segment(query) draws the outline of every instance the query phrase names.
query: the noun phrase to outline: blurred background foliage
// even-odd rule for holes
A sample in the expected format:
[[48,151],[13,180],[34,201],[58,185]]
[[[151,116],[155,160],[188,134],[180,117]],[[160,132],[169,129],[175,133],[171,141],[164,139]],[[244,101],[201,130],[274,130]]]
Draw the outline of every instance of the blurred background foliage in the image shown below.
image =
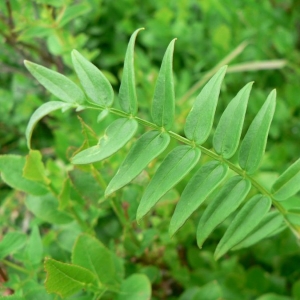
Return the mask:
[[[119,87],[125,53],[129,37],[136,28],[145,27],[138,37],[136,44],[136,77],[140,116],[150,120],[150,106],[156,78],[164,52],[171,39],[177,38],[174,57],[174,72],[177,103],[174,130],[181,134],[185,118],[199,90],[213,73],[223,64],[230,64],[224,81],[216,114],[216,123],[228,103],[248,81],[255,81],[250,98],[244,128],[248,126],[270,91],[276,87],[278,96],[276,113],[272,124],[265,158],[256,179],[268,187],[281,172],[299,157],[300,129],[300,3],[296,0],[265,0],[261,1],[215,0],[123,0],[119,1],[101,0],[27,0],[25,6],[22,0],[2,0],[0,4],[0,150],[1,154],[28,154],[24,132],[31,114],[38,106],[52,98],[25,70],[23,60],[30,60],[63,73],[74,81],[78,82],[71,65],[70,51],[76,49],[103,71],[117,92]],[[43,207],[38,213],[31,196],[26,198],[23,193],[12,190],[0,180],[0,218],[2,234],[14,230],[26,233],[36,225],[40,228],[45,255],[68,262],[72,244],[80,232],[91,230],[108,246],[124,258],[126,274],[138,272],[147,274],[153,285],[153,299],[192,299],[208,283],[210,289],[221,289],[224,299],[254,299],[267,300],[300,299],[300,249],[292,233],[288,231],[245,250],[238,251],[217,262],[213,260],[212,252],[226,225],[220,226],[200,252],[195,244],[195,227],[201,210],[182,229],[172,241],[168,236],[168,223],[184,182],[168,193],[161,202],[155,214],[147,218],[142,227],[135,230],[136,240],[124,229],[107,203],[98,203],[104,196],[94,174],[99,170],[105,179],[111,178],[130,145],[108,161],[93,166],[72,169],[68,158],[85,140],[93,144],[111,121],[110,117],[99,123],[95,111],[81,111],[79,120],[73,111],[64,113],[56,112],[42,119],[35,130],[32,142],[34,148],[42,152],[48,176],[57,192],[65,189],[69,181],[73,208],[87,224],[56,222],[43,215]],[[42,289],[42,267],[36,271],[38,275],[28,278],[6,263],[1,266],[12,274],[3,289],[22,290],[28,300],[33,286],[40,291],[41,299],[54,299]],[[118,195],[130,219],[133,220],[136,206],[143,187],[153,172],[150,167]],[[299,194],[283,205],[300,208]],[[24,261],[20,248],[11,259]],[[210,148],[211,139],[204,145]],[[82,294],[80,299],[91,299]],[[299,210],[294,217],[300,219]],[[91,188],[87,192],[86,183]]]

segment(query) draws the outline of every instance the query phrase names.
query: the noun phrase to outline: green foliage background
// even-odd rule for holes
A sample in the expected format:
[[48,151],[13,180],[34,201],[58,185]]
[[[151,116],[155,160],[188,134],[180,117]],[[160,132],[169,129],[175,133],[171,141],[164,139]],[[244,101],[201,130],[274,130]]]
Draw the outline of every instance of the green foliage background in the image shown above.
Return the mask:
[[[267,187],[293,162],[299,157],[300,125],[300,67],[299,3],[295,1],[214,1],[163,1],[143,0],[101,1],[97,0],[81,1],[46,0],[30,1],[25,6],[21,0],[0,2],[0,71],[0,153],[24,155],[28,153],[24,132],[31,114],[40,105],[53,97],[29,75],[23,64],[25,58],[58,71],[78,82],[71,65],[70,51],[76,49],[101,69],[110,81],[115,91],[119,89],[125,52],[130,35],[136,28],[147,28],[138,37],[135,48],[137,92],[140,107],[139,116],[150,120],[149,109],[161,60],[169,42],[176,37],[174,65],[176,104],[174,131],[182,134],[184,121],[199,90],[190,87],[203,85],[224,58],[228,59],[229,67],[222,89],[215,120],[219,119],[226,106],[242,86],[251,81],[255,81],[249,102],[244,129],[248,127],[267,95],[273,88],[277,89],[277,107],[270,131],[267,150],[256,179]],[[130,146],[128,145],[109,160],[98,164],[104,182],[100,182],[93,167],[72,168],[68,160],[84,139],[87,144],[94,144],[113,118],[112,116],[97,124],[97,112],[82,111],[79,120],[73,111],[64,113],[56,112],[46,117],[37,125],[32,138],[33,148],[42,151],[45,174],[61,197],[59,216],[53,199],[42,199],[49,206],[37,207],[35,196],[28,196],[7,186],[0,180],[0,212],[1,234],[15,233],[16,247],[7,252],[1,252],[7,245],[0,243],[1,262],[0,266],[8,280],[0,287],[3,294],[10,289],[25,299],[59,299],[52,294],[48,295],[43,286],[45,275],[41,261],[46,256],[69,264],[73,244],[80,233],[93,234],[108,248],[124,260],[126,278],[135,273],[146,274],[152,284],[152,299],[217,299],[220,288],[223,299],[300,299],[300,257],[298,241],[290,231],[286,230],[279,235],[261,242],[247,249],[233,252],[216,262],[212,254],[230,219],[216,230],[201,251],[196,245],[195,232],[201,209],[171,240],[168,234],[168,226],[175,204],[188,178],[166,194],[153,215],[147,216],[140,226],[131,226],[142,190],[155,171],[151,165],[110,204],[103,200],[104,188],[115,172]],[[300,208],[300,193],[283,205]],[[42,243],[40,258],[32,264],[33,250]],[[67,299],[91,299],[91,294],[81,292]],[[216,290],[216,296],[204,298],[205,289]],[[71,205],[63,193],[69,188],[72,200]],[[211,137],[204,145],[210,149],[212,141]],[[294,218],[300,219],[299,208]],[[112,299],[110,293],[103,298]],[[49,213],[50,206],[56,213]]]

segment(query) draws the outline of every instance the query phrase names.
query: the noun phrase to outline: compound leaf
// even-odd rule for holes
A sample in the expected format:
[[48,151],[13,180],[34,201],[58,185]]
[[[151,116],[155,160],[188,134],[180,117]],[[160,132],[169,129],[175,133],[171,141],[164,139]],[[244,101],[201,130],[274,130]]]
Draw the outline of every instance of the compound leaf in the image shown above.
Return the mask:
[[152,118],[155,124],[168,130],[170,129],[172,125],[174,120],[175,108],[175,97],[173,77],[172,69],[173,59],[174,46],[176,39],[173,39],[170,43],[165,53],[156,83],[152,105]]
[[239,153],[239,165],[249,174],[254,173],[257,169],[263,156],[265,149],[267,141],[268,134],[271,122],[274,114],[276,102],[276,92],[274,89],[269,95],[267,99],[262,107],[252,122],[241,144],[241,147]]
[[85,92],[89,98],[94,104],[106,107],[110,107],[113,103],[114,95],[113,89],[110,83],[100,70],[94,65],[85,58],[77,51],[73,49],[72,54],[72,59],[73,65],[80,81],[83,87]]
[[251,246],[263,239],[270,236],[274,232],[281,228],[284,222],[283,216],[278,211],[274,211],[267,214],[266,214],[262,220],[245,239],[232,248],[232,250],[237,250],[242,248],[246,248]]
[[52,112],[59,109],[63,109],[65,110],[73,106],[72,104],[58,101],[51,101],[41,105],[38,109],[37,108],[33,114],[32,114],[26,129],[26,133],[27,145],[29,149],[31,148],[30,143],[33,130],[38,121],[51,112]]
[[137,129],[138,125],[137,121],[133,119],[121,118],[118,119],[108,126],[103,137],[102,137],[97,145],[84,150],[75,155],[70,161],[74,164],[86,164],[91,163],[102,160],[110,156],[116,152],[124,146],[132,137],[135,133]]
[[62,298],[70,296],[78,292],[83,289],[85,289],[90,285],[94,285],[96,280],[95,275],[87,269],[80,266],[63,263],[50,258],[46,258],[44,265],[47,273],[47,277],[45,282],[45,286],[48,293],[55,293],[61,296]]
[[214,255],[216,260],[222,256],[233,247],[246,238],[251,231],[257,226],[266,214],[270,208],[271,204],[271,200],[269,197],[261,195],[256,195],[249,200],[242,208],[235,217],[227,229],[227,230],[220,241],[215,251]]
[[129,42],[126,53],[124,63],[123,73],[120,87],[119,92],[120,105],[123,110],[127,113],[135,115],[137,112],[137,100],[135,84],[134,63],[134,46],[136,38],[138,32],[145,28],[140,28],[135,31],[132,35]]
[[273,185],[271,190],[273,194],[274,199],[278,200],[279,201],[285,200],[297,193],[300,189],[300,159],[299,159],[291,165],[276,181]]
[[200,149],[191,147],[186,145],[182,145],[175,148],[168,154],[156,172],[146,189],[144,193],[138,208],[137,215],[137,220],[141,219],[144,215],[148,213],[161,197],[184,177],[195,165],[198,161],[200,157]]
[[170,137],[167,133],[163,132],[155,131],[150,131],[141,136],[139,140],[133,145],[124,161],[120,167],[117,173],[110,182],[105,192],[106,196],[110,194],[124,186],[136,177],[152,160],[165,150],[170,141]]
[[124,280],[122,283],[120,291],[117,300],[147,300],[151,299],[151,284],[147,276],[143,274],[134,274]]
[[226,160],[233,156],[238,147],[239,143],[245,116],[248,100],[253,83],[254,82],[249,82],[246,86],[242,88],[236,96],[229,104],[223,113],[221,117],[213,137],[213,144],[214,148],[218,154],[222,155]]
[[209,204],[202,215],[197,229],[197,242],[200,249],[206,239],[215,228],[227,218],[230,214],[236,210],[247,195],[250,189],[251,185],[250,181],[244,179],[240,176],[236,176],[230,178],[226,183],[220,190],[216,196]]
[[225,177],[228,170],[228,166],[221,163],[217,161],[211,161],[201,167],[195,174],[189,182],[185,188],[177,205],[174,213],[171,220],[169,230],[169,234],[172,236],[184,223],[190,216],[203,202],[218,186]]
[[82,104],[85,100],[85,96],[82,90],[72,81],[63,75],[59,73],[49,69],[42,66],[28,61],[24,61],[25,66],[34,77],[48,90],[55,96],[61,100],[68,103],[77,104]]
[[208,137],[210,133],[213,123],[215,111],[219,95],[222,82],[226,72],[227,66],[224,66],[214,75],[204,87],[200,93],[197,97],[193,106],[190,112],[187,117],[185,127],[184,129],[186,137],[190,140],[194,141],[197,144],[202,144]]
[[2,155],[0,158],[0,166],[1,176],[4,182],[15,189],[19,190],[35,195],[46,195],[49,191],[48,187],[44,183],[35,181],[29,180],[23,177],[23,171],[26,161],[25,157],[14,155]]

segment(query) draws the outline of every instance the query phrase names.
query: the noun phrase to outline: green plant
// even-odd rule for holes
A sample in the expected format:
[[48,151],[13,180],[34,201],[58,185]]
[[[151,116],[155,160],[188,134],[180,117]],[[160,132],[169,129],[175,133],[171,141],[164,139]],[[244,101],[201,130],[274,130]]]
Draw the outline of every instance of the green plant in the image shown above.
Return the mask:
[[[84,138],[84,144],[71,155],[71,163],[82,166],[70,172],[68,178],[63,174],[55,175],[55,168],[49,164],[45,168],[40,151],[30,150],[28,157],[8,155],[0,157],[0,168],[3,180],[13,187],[33,195],[26,199],[26,206],[38,217],[57,224],[69,224],[75,219],[85,233],[71,239],[75,244],[72,251],[72,265],[50,258],[45,260],[45,267],[47,272],[46,289],[67,298],[83,288],[96,298],[114,296],[118,299],[127,299],[129,293],[133,299],[148,299],[150,295],[150,282],[144,275],[134,274],[124,280],[124,272],[120,259],[90,235],[93,231],[93,220],[87,225],[85,221],[99,215],[95,198],[105,200],[98,188],[105,189],[105,194],[131,242],[131,247],[139,245],[131,218],[135,211],[126,219],[118,191],[134,179],[154,160],[154,174],[142,197],[137,209],[137,220],[145,227],[148,223],[142,224],[150,211],[163,196],[186,176],[188,180],[171,219],[169,233],[173,235],[207,199],[208,205],[201,217],[197,232],[197,242],[200,247],[214,228],[230,216],[234,217],[216,249],[214,258],[218,259],[230,250],[248,247],[264,238],[273,236],[281,231],[288,225],[299,239],[299,211],[291,206],[287,209],[281,201],[286,200],[299,191],[299,159],[278,178],[270,191],[257,181],[254,175],[264,154],[268,133],[275,108],[276,91],[272,91],[251,124],[240,145],[240,138],[252,83],[247,84],[237,95],[222,114],[213,136],[214,151],[202,145],[209,137],[212,129],[217,102],[226,67],[222,67],[203,88],[187,118],[184,129],[185,137],[171,131],[175,112],[175,103],[172,62],[175,39],[171,42],[164,57],[157,81],[152,104],[152,122],[137,116],[137,102],[134,72],[134,45],[138,29],[132,36],[127,50],[119,95],[119,107],[113,107],[114,94],[110,83],[98,69],[76,51],[72,51],[72,61],[84,92],[76,84],[60,74],[30,62],[24,62],[32,75],[61,101],[50,101],[40,106],[31,117],[26,133],[29,148],[34,125],[44,116],[56,110],[75,108],[77,112],[88,109],[99,111],[98,121],[110,123],[97,145],[96,136],[91,128],[81,121]],[[100,167],[98,162],[105,159],[125,147],[139,129],[138,124],[150,128],[134,144],[114,177],[106,185],[105,165]],[[24,236],[8,236],[2,243],[3,249],[12,243],[14,251],[24,245]],[[209,158],[195,173],[192,169],[198,164],[202,152]],[[77,194],[92,203],[86,213],[77,210],[85,205]],[[32,244],[39,244],[39,235],[36,230],[32,232]],[[212,284],[205,288],[215,290],[216,298],[220,294],[219,287]],[[158,158],[163,156],[166,149],[170,150],[160,165]],[[205,291],[197,291],[194,299],[200,299]],[[32,246],[29,242],[27,255],[32,256]],[[137,203],[131,200],[130,205],[134,207]],[[111,120],[111,115],[116,116],[117,120]],[[42,259],[39,251],[37,262]],[[87,264],[86,255],[91,259]],[[13,244],[10,239],[18,241]],[[140,281],[140,287],[135,286]],[[53,174],[57,177],[55,182]]]

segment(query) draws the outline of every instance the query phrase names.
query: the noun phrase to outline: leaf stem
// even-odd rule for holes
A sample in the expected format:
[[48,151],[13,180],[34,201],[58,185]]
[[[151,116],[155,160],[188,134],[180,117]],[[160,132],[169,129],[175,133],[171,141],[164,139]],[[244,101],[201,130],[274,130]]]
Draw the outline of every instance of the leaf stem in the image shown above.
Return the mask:
[[31,274],[31,272],[24,268],[19,266],[19,265],[16,264],[11,262],[8,260],[5,259],[1,261],[3,262],[3,263],[9,267],[10,267],[23,273],[27,274]]

